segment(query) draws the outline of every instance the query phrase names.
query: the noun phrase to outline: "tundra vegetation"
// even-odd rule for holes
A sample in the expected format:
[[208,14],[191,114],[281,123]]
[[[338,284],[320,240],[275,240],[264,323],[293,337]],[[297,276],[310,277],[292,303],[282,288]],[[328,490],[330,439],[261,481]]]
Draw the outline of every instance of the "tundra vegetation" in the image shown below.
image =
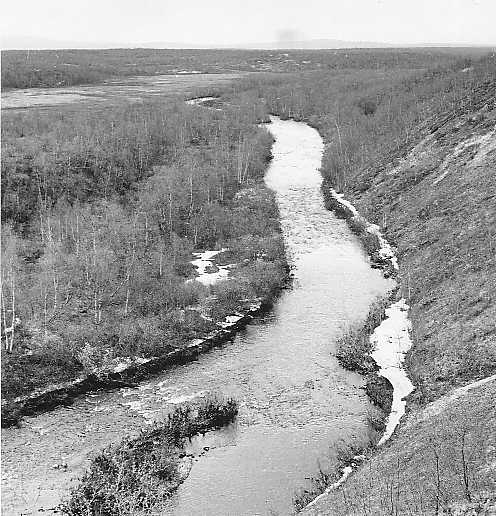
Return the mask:
[[[287,275],[284,249],[274,197],[262,181],[270,155],[271,137],[253,124],[254,113],[241,110],[220,112],[195,108],[171,101],[88,111],[77,109],[11,112],[2,120],[2,277],[3,395],[6,400],[45,385],[99,369],[114,367],[122,357],[146,357],[162,355],[214,330],[218,321],[254,299],[270,299],[282,285]],[[194,281],[195,271],[191,263],[195,249],[229,249],[218,258],[235,265],[228,279],[210,287]]]
[[[2,174],[4,202],[3,261],[3,326],[13,330],[4,334],[4,396],[26,392],[50,379],[61,379],[127,354],[148,356],[209,330],[210,321],[200,315],[227,314],[239,300],[275,291],[284,275],[283,246],[272,195],[259,184],[271,149],[268,135],[252,126],[270,113],[307,122],[318,129],[327,142],[322,169],[326,199],[331,187],[345,194],[368,220],[379,225],[389,241],[398,248],[400,292],[411,307],[413,346],[405,364],[416,389],[410,397],[408,417],[397,437],[315,509],[328,514],[450,514],[483,513],[494,501],[495,432],[494,381],[451,398],[450,390],[493,374],[496,369],[494,322],[496,318],[496,213],[494,128],[496,121],[496,62],[494,52],[482,57],[483,50],[411,50],[274,52],[251,69],[290,72],[282,74],[254,74],[218,92],[225,107],[223,112],[170,105],[147,104],[130,109],[85,113],[32,111],[3,117]],[[194,282],[184,282],[193,275],[189,263],[192,249],[226,247],[240,258],[231,279],[209,290]],[[366,352],[366,341],[352,329],[339,354],[351,361],[355,348]],[[43,76],[29,85],[53,85],[53,60],[47,53]],[[30,66],[11,82],[20,86],[32,73]],[[321,489],[332,476],[324,474]],[[225,305],[213,303],[213,294]]]
[[90,466],[68,498],[60,507],[61,512],[69,516],[103,515],[116,516],[157,513],[161,505],[174,491],[184,479],[190,466],[191,458],[187,456],[184,448],[187,440],[196,435],[225,425],[233,421],[237,414],[238,408],[236,401],[230,398],[224,399],[212,395],[208,395],[200,400],[176,407],[163,422],[155,422],[151,427],[143,429],[137,437],[128,437],[117,445],[111,446],[98,453],[91,461]]
[[254,72],[298,73],[313,70],[371,69],[419,69],[450,61],[455,57],[460,59],[487,52],[483,49],[395,49],[293,50],[279,50],[163,49],[51,50],[18,50],[2,51],[1,89],[43,87],[59,87],[95,83],[110,79],[119,79],[136,76],[151,76],[159,74],[203,73],[222,73],[234,71]]

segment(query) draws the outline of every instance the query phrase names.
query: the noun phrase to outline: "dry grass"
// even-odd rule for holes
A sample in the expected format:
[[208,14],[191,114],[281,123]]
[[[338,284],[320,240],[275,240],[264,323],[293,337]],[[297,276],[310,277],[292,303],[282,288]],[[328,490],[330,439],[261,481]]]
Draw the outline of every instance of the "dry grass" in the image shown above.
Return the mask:
[[491,514],[483,509],[496,503],[496,477],[494,467],[496,459],[496,435],[494,431],[496,420],[496,408],[494,404],[496,393],[496,382],[493,381],[445,404],[439,404],[437,412],[420,413],[411,417],[396,439],[379,454],[370,460],[348,480],[344,487],[334,492],[310,509],[305,514],[369,516],[376,515],[454,515],[456,507],[471,507],[474,511],[467,514]]
[[[415,400],[422,404],[437,398],[451,388],[489,375],[496,370],[496,262],[496,182],[494,174],[496,151],[489,145],[484,148],[475,144],[465,147],[461,144],[474,137],[481,137],[493,131],[496,124],[495,85],[479,95],[478,102],[482,109],[474,112],[468,108],[465,114],[452,119],[418,146],[392,171],[388,167],[377,175],[370,189],[357,200],[358,207],[373,221],[387,221],[387,237],[398,245],[402,294],[411,306],[414,345],[408,359],[408,369],[416,388]],[[489,140],[496,144],[496,133]]]

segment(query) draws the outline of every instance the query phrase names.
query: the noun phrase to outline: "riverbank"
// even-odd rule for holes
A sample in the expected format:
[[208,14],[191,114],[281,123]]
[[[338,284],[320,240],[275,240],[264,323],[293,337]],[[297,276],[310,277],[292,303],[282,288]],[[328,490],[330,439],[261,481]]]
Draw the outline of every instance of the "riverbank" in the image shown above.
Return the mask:
[[195,360],[200,353],[206,352],[229,341],[255,317],[264,313],[272,307],[273,297],[268,297],[263,300],[254,300],[247,308],[225,318],[220,328],[202,339],[195,339],[185,346],[158,357],[135,359],[129,358],[128,363],[124,362],[113,370],[103,369],[67,382],[50,386],[37,392],[2,403],[2,427],[7,427],[19,424],[22,417],[35,415],[54,408],[60,405],[67,405],[83,394],[102,389],[120,388],[132,385],[171,366]]
[[[417,140],[390,162],[386,158],[375,167],[363,171],[347,183],[346,195],[369,220],[381,222],[387,236],[398,248],[400,293],[411,307],[413,345],[405,363],[416,389],[408,398],[408,415],[394,439],[370,458],[364,467],[358,469],[338,491],[329,493],[303,513],[325,515],[364,514],[490,514],[496,505],[494,476],[496,415],[493,402],[495,383],[493,377],[496,365],[495,319],[496,272],[494,235],[490,228],[496,225],[496,186],[493,172],[496,161],[496,112],[494,83],[485,83],[472,90],[456,108],[428,120],[419,128]],[[455,398],[452,389],[464,389],[463,384],[469,386]],[[490,378],[487,382],[478,382],[482,378]]]
[[[47,140],[49,148],[45,173],[53,181],[52,196],[79,195],[56,177],[64,159],[76,183],[93,166],[95,183],[79,202],[46,200],[47,207],[42,209],[34,195],[35,163],[24,176],[23,201],[16,204],[8,195],[2,205],[4,221],[2,247],[4,296],[10,300],[3,313],[2,386],[4,425],[15,423],[17,413],[35,413],[72,400],[76,395],[105,387],[122,385],[123,370],[129,371],[125,382],[138,380],[144,371],[182,360],[191,351],[191,342],[227,340],[225,327],[249,314],[251,300],[267,306],[287,281],[289,273],[274,194],[262,184],[270,157],[271,137],[255,127],[251,119],[229,111],[214,113],[179,104],[168,105],[144,103],[129,110],[108,108],[99,121],[80,110],[68,116],[54,111],[43,113],[37,127],[33,113],[13,114],[3,128],[2,144],[10,151],[3,193],[17,189],[15,172],[27,158],[27,138],[35,147],[33,154],[42,153],[41,142]],[[209,279],[216,277],[210,269],[221,270],[225,281],[203,284],[196,270],[195,253],[223,251],[209,264]],[[99,199],[102,189],[97,187],[105,169],[115,175],[115,197],[110,186],[107,200]],[[97,133],[107,142],[94,163],[83,157]],[[147,144],[143,145],[142,133],[133,129],[129,116],[143,123]],[[85,137],[72,146],[74,134],[80,126],[85,128]],[[62,160],[55,151],[58,147],[70,148]],[[182,133],[169,131],[183,123]],[[17,209],[23,203],[30,204],[30,210]],[[53,125],[65,128],[53,133]],[[124,139],[130,145],[122,149]],[[230,152],[222,151],[229,144]]]
[[[403,298],[399,298],[399,286],[390,290],[389,295],[378,299],[372,304],[364,321],[345,330],[344,334],[337,339],[336,356],[342,367],[351,371],[355,371],[364,376],[366,381],[365,390],[369,398],[378,409],[377,413],[370,413],[368,423],[374,433],[366,447],[349,447],[342,452],[338,468],[330,472],[320,471],[320,475],[312,480],[313,488],[300,490],[295,497],[295,509],[299,512],[309,510],[333,491],[340,488],[359,465],[375,454],[378,448],[391,438],[405,413],[406,403],[405,399],[414,389],[403,366],[405,355],[412,346],[410,336],[411,324],[408,317],[408,306]],[[385,278],[396,277],[399,267],[394,250],[382,235],[379,226],[370,224],[345,197],[326,185],[323,185],[324,196],[326,208],[334,212],[340,217],[345,219],[352,232],[358,237],[374,266],[380,268]]]
[[[362,324],[347,330],[337,343],[337,357],[341,365],[347,369],[359,372],[367,378],[366,391],[373,403],[381,408],[387,417],[388,423],[382,428],[382,422],[375,422],[376,429],[384,432],[376,446],[381,445],[391,437],[406,410],[404,400],[414,389],[403,366],[404,360],[412,345],[410,337],[411,325],[408,314],[409,307],[399,293],[400,289],[397,285],[387,297],[379,299],[372,305],[366,318]],[[323,187],[326,207],[346,219],[351,230],[358,236],[374,265],[382,270],[385,277],[397,276],[399,269],[398,261],[393,248],[383,236],[378,225],[369,223],[343,195],[326,185]]]

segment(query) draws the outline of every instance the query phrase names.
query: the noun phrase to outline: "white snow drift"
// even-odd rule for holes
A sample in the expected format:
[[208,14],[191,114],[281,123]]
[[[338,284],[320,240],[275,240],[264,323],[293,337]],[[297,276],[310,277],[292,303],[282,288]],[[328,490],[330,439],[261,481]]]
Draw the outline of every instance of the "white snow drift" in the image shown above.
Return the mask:
[[408,317],[408,306],[404,298],[391,305],[386,311],[386,318],[374,331],[370,339],[375,348],[371,356],[380,368],[378,374],[388,379],[393,387],[393,400],[385,431],[378,444],[380,446],[390,438],[404,413],[406,404],[405,397],[413,391],[414,387],[407,376],[403,366],[405,355],[411,347],[412,343],[410,337],[411,322]]
[[[217,283],[219,280],[227,278],[229,270],[234,264],[230,264],[222,266],[213,266],[212,258],[221,253],[226,251],[228,249],[222,249],[218,251],[208,251],[192,253],[197,259],[190,261],[196,268],[199,275],[193,279],[207,286]],[[192,279],[187,281],[193,281]]]

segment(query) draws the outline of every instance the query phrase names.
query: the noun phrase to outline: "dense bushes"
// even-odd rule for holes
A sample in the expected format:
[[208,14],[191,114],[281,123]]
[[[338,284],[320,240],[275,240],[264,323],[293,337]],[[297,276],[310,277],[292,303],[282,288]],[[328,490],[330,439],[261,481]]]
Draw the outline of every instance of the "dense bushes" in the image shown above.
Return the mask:
[[137,438],[128,438],[119,444],[105,449],[93,458],[89,469],[82,478],[79,485],[72,490],[70,497],[60,508],[63,514],[74,516],[98,515],[115,516],[131,515],[154,509],[167,499],[184,478],[180,470],[181,463],[184,459],[184,440],[196,434],[220,427],[233,421],[238,411],[237,402],[232,399],[224,399],[209,395],[193,403],[177,407],[163,423],[156,423],[150,428],[144,429]]
[[[35,115],[35,110],[9,117],[3,127],[3,143],[10,157],[2,163],[2,189],[5,227],[2,236],[4,325],[13,327],[11,351],[3,359],[4,396],[10,397],[30,391],[33,386],[42,386],[46,381],[63,380],[84,369],[112,366],[122,356],[156,356],[210,332],[221,311],[240,309],[248,297],[271,297],[284,280],[284,251],[274,197],[261,183],[270,154],[271,136],[253,125],[253,115],[246,109],[222,113],[175,104],[138,105],[130,109],[112,108],[95,114],[49,111]],[[228,284],[237,283],[230,296],[220,296],[225,307],[214,313],[216,291],[188,279],[193,279],[192,250],[229,247],[231,263],[242,263]],[[60,353],[72,366],[58,371]],[[22,374],[28,370],[32,381],[25,382]],[[53,373],[45,376],[40,361]]]

